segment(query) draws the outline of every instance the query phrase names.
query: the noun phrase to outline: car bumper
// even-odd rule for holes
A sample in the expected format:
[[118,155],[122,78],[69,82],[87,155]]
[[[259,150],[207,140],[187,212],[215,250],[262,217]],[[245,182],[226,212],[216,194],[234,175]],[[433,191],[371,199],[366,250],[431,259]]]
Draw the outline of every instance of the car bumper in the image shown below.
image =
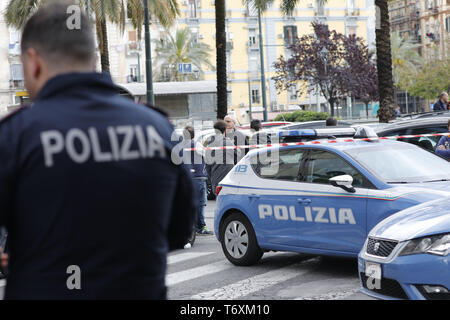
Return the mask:
[[[366,294],[379,299],[391,300],[406,299],[417,300],[450,299],[450,293],[444,294],[427,294],[423,288],[424,285],[433,286],[440,286],[445,288],[450,291],[450,256],[445,257],[429,254],[421,254],[405,256],[396,256],[395,258],[384,261],[375,257],[369,256],[362,252],[358,257],[358,270],[361,286],[361,291]],[[382,275],[382,279],[378,282],[365,276],[365,267],[367,262],[377,263],[381,265]]]

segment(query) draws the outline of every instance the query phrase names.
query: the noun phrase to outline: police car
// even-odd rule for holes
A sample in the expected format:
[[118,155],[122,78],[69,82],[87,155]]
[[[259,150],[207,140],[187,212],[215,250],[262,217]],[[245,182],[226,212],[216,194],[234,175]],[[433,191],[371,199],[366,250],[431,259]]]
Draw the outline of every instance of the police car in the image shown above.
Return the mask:
[[[215,213],[215,233],[228,260],[237,265],[251,265],[256,263],[266,251],[289,251],[313,254],[356,257],[363,246],[369,231],[383,219],[406,208],[450,195],[446,190],[450,190],[450,163],[414,145],[394,141],[380,140],[370,142],[348,139],[334,141],[320,140],[281,147],[263,148],[249,152],[222,181],[217,189],[218,195]],[[334,136],[332,131],[320,134]],[[307,139],[312,140],[311,131]]]
[[359,256],[358,263],[362,291],[367,294],[382,299],[450,300],[450,270],[449,266],[450,242],[450,198],[445,198],[412,207],[389,217],[381,222],[370,232],[367,240]]

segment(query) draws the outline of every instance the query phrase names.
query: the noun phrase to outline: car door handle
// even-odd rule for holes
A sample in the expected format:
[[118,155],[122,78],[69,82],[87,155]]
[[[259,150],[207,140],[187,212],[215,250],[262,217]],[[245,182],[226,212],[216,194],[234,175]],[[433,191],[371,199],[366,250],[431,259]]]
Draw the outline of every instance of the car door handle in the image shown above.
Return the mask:
[[250,199],[259,199],[261,196],[260,195],[252,194],[248,196]]
[[312,200],[310,199],[297,199],[298,203],[304,205],[308,205],[312,203]]

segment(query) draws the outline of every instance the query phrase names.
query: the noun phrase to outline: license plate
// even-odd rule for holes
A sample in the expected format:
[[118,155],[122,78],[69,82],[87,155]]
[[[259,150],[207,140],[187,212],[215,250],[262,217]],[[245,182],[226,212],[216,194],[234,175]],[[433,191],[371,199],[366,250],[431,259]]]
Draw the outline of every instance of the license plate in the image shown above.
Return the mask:
[[382,269],[380,264],[370,262],[366,262],[365,265],[365,274],[366,276],[374,279],[381,280],[382,276]]

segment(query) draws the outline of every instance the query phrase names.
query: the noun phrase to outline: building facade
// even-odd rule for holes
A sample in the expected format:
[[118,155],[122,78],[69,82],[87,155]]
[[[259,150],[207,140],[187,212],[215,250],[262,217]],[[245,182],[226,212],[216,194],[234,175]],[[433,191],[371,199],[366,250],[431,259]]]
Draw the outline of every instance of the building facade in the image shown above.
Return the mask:
[[[288,92],[277,92],[274,81],[270,79],[276,74],[273,65],[279,57],[288,55],[287,45],[292,44],[295,38],[312,32],[311,22],[318,21],[328,24],[329,28],[347,35],[354,34],[365,39],[372,49],[375,45],[375,9],[373,0],[330,0],[326,2],[319,0],[313,0],[301,1],[291,16],[284,16],[280,9],[280,0],[276,0],[262,16],[264,63],[266,74],[266,95],[270,120],[280,112],[300,109],[300,108],[324,111],[328,110],[325,99],[318,93],[299,97],[295,89]],[[229,103],[231,109],[236,115],[238,119],[244,122],[248,121],[249,105],[252,104],[252,117],[262,118],[262,99],[260,71],[259,33],[257,11],[243,6],[242,0],[226,0],[227,49],[228,77],[231,94]],[[215,49],[215,13],[214,0],[181,0],[181,16],[178,20],[178,27],[189,27],[199,40],[205,42]],[[205,75],[206,79],[215,79],[215,72],[207,71]],[[215,55],[215,51],[210,54]]]
[[[298,96],[295,89],[288,92],[278,92],[272,79],[275,74],[273,65],[281,55],[288,56],[287,47],[295,38],[312,32],[311,22],[320,21],[327,24],[331,29],[347,35],[354,34],[365,39],[370,48],[375,48],[375,11],[374,0],[311,0],[301,1],[291,16],[284,16],[280,9],[280,0],[275,0],[262,17],[263,48],[265,60],[267,105],[270,119],[274,118],[278,113],[300,109],[327,111],[328,107],[325,99],[315,89],[308,95]],[[240,122],[248,122],[250,109],[254,118],[262,118],[262,94],[261,89],[258,17],[256,11],[243,5],[241,0],[226,0],[227,55],[229,90],[229,109]],[[116,25],[108,24],[108,31],[111,75],[116,83],[145,82],[145,47],[129,21],[124,32],[120,32]],[[21,74],[19,36],[17,32],[6,27],[3,15],[0,19],[0,38],[9,40],[0,42],[0,57],[4,62],[8,61],[8,68],[0,69],[0,110],[20,101],[20,97],[15,97],[23,91],[23,75]],[[211,46],[210,60],[215,62],[215,9],[214,0],[179,0],[181,12],[174,29],[188,27],[198,40]],[[151,39],[158,39],[167,31],[156,22],[151,25]],[[205,68],[202,80],[216,80],[216,71]],[[0,0],[3,10],[6,6],[9,0]]]
[[398,31],[402,38],[416,44],[419,54],[427,61],[432,61],[438,59],[444,59],[449,56],[450,24],[450,0],[402,0],[398,1],[393,1],[389,3],[390,19],[392,31]]

